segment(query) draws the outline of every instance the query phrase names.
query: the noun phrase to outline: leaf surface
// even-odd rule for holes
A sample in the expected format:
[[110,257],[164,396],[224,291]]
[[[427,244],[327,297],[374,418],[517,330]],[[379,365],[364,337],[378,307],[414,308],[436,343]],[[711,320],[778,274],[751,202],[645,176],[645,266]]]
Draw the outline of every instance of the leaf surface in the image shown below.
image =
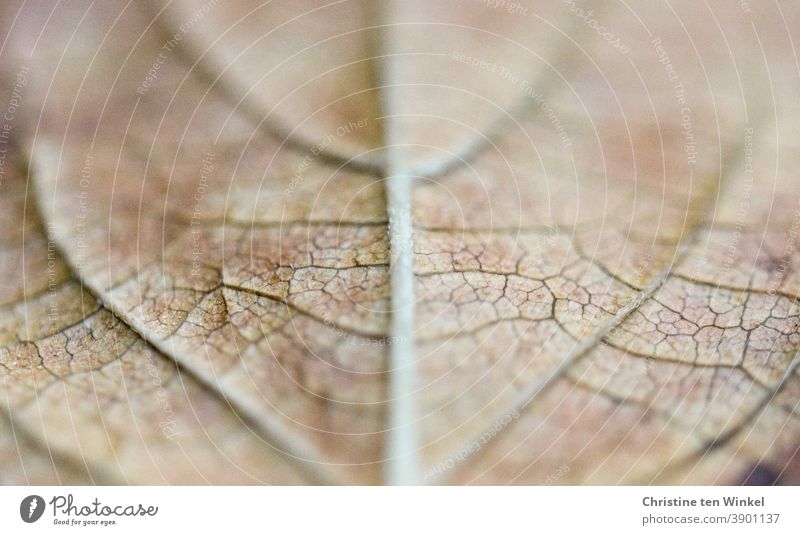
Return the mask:
[[4,250],[2,278],[13,283],[3,287],[0,362],[4,390],[3,405],[11,419],[3,421],[4,439],[17,446],[4,451],[19,451],[19,459],[9,460],[8,467],[20,466],[19,474],[6,476],[9,482],[40,484],[55,480],[64,484],[96,483],[298,483],[309,479],[282,457],[223,401],[179,369],[102,305],[72,278],[36,212],[22,172],[7,178],[1,204],[6,226],[16,231],[5,236],[12,245]]
[[[792,158],[797,64],[789,24],[798,14],[775,5],[746,16],[718,5],[675,2],[641,10],[599,1],[590,16],[559,1],[500,9],[487,2],[180,2],[144,4],[77,2],[20,14],[10,30],[17,56],[31,69],[19,121],[15,173],[3,179],[4,218],[24,222],[4,247],[3,384],[9,420],[34,452],[15,477],[57,478],[140,482],[397,483],[732,483],[765,473],[776,482],[796,478],[798,358],[797,187]],[[163,416],[165,398],[181,431],[172,438]],[[72,463],[47,474],[51,452]]]

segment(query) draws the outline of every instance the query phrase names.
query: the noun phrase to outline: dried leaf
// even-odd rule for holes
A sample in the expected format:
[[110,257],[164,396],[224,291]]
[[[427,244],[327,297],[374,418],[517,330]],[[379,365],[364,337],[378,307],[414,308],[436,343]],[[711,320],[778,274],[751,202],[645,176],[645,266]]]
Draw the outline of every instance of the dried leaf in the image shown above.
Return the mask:
[[0,452],[23,452],[8,480],[161,483],[736,483],[764,473],[772,483],[797,481],[799,328],[798,182],[792,175],[797,79],[790,24],[800,13],[778,5],[744,13],[717,3],[700,8],[687,1],[635,9],[598,1],[592,12],[568,2],[315,2],[180,2],[74,2],[53,7],[6,5],[10,49],[2,54],[6,96],[24,79],[24,109],[16,116],[3,179],[2,315],[0,325],[4,402],[14,437]]

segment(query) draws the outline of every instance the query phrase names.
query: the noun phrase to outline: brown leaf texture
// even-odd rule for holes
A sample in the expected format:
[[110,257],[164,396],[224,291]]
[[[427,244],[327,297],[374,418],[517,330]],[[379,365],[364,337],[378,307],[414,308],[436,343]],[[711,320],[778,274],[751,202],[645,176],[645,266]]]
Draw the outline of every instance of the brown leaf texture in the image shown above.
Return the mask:
[[4,483],[265,484],[719,484],[798,482],[800,367],[800,189],[796,174],[798,62],[794,43],[800,10],[783,2],[748,9],[719,2],[655,2],[637,7],[615,2],[442,1],[96,2],[77,0],[65,3],[7,2],[2,7],[2,100],[10,106],[2,127],[0,290],[0,452]]

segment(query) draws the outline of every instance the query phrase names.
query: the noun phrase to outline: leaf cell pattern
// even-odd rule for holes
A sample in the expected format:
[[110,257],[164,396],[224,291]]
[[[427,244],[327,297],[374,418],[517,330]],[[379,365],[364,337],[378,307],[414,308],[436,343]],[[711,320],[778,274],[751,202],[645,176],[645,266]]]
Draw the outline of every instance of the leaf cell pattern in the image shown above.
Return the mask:
[[262,484],[675,484],[797,483],[800,472],[800,306],[800,201],[796,168],[799,10],[786,1],[736,8],[722,2],[657,1],[638,8],[622,2],[491,2],[394,0],[276,1],[21,2],[3,2],[0,101],[8,104],[1,128],[0,235],[0,451],[3,483]]

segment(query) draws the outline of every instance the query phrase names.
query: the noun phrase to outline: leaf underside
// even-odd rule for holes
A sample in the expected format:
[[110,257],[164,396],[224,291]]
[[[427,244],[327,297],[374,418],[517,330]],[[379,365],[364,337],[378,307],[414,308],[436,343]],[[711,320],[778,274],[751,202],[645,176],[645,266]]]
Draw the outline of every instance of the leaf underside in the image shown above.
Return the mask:
[[10,103],[1,130],[0,220],[0,451],[2,483],[265,484],[680,484],[797,483],[800,476],[800,305],[800,185],[797,162],[799,65],[794,47],[800,10],[787,2],[740,11],[723,2],[660,2],[638,10],[618,2],[523,2],[509,3],[407,0],[94,2],[77,0],[65,3],[7,1],[1,6],[0,103]]

